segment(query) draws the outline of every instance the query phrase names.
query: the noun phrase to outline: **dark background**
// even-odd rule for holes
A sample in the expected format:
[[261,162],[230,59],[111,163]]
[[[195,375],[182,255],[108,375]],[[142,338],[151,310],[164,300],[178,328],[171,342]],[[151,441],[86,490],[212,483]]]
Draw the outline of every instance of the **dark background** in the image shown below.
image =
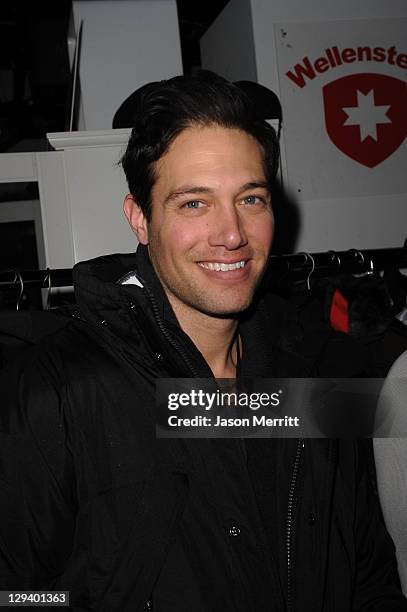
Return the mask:
[[[70,0],[38,1],[0,0],[0,71],[7,71],[8,76],[1,72],[0,83],[0,152],[46,149],[46,132],[66,131],[66,119],[69,106],[70,86],[70,76],[67,47],[67,33],[71,4]],[[184,73],[189,73],[201,65],[199,39],[229,0],[217,0],[210,2],[190,0],[177,0],[183,65]]]

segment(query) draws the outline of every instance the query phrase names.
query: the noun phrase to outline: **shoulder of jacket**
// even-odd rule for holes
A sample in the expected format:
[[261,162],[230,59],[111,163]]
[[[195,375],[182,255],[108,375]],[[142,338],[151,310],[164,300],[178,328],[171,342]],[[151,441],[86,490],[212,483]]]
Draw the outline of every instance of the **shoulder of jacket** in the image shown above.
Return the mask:
[[285,350],[301,355],[310,365],[309,375],[321,377],[362,377],[370,374],[368,355],[364,347],[355,339],[347,334],[335,331],[329,324],[316,316],[310,317],[308,311],[304,312],[298,304],[269,293],[264,296],[263,303],[263,309],[272,326],[279,331],[277,340]]
[[62,327],[40,339],[37,343],[26,349],[0,372],[1,380],[1,385],[10,385],[12,381],[19,386],[23,384],[31,397],[36,394],[43,393],[46,388],[55,388],[59,394],[65,384],[69,384],[70,380],[79,376],[83,378],[90,370],[90,363],[108,363],[108,353],[103,351],[96,341],[87,331],[86,324],[71,319]]

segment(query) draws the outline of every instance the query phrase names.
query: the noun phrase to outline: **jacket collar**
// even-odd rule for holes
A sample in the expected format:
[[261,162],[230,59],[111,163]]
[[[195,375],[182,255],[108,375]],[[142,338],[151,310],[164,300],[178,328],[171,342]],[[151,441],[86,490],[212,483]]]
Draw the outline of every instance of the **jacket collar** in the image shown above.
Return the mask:
[[[129,359],[146,360],[157,372],[162,369],[174,376],[211,376],[211,371],[198,350],[188,337],[181,329],[150,261],[146,247],[139,245],[136,253],[110,255],[79,263],[74,267],[73,274],[77,304],[82,316],[93,329],[97,339],[115,350],[125,353]],[[136,283],[122,284],[128,277],[137,277]],[[162,355],[161,368],[154,361],[156,355]]]
[[140,244],[138,247],[136,254],[136,270],[138,271],[139,277],[150,289],[154,296],[160,308],[160,313],[163,320],[178,327],[179,325],[178,321],[165,293],[162,285],[157,276],[150,259],[147,247]]
[[179,325],[149,258],[147,247],[140,244],[135,253],[125,254],[113,254],[78,263],[74,266],[73,275],[76,299],[78,305],[87,320],[98,323],[105,318],[106,312],[112,309],[116,310],[118,306],[123,304],[132,299],[141,300],[145,299],[146,292],[152,293],[159,307],[161,317],[175,325]]

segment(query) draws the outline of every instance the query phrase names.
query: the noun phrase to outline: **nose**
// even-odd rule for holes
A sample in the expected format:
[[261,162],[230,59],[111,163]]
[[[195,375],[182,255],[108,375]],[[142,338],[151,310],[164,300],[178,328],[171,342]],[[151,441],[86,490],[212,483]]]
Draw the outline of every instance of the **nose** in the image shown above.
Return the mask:
[[229,250],[235,250],[247,244],[247,238],[244,226],[244,222],[237,209],[234,205],[218,207],[212,221],[212,226],[209,238],[209,242],[210,246],[221,246]]

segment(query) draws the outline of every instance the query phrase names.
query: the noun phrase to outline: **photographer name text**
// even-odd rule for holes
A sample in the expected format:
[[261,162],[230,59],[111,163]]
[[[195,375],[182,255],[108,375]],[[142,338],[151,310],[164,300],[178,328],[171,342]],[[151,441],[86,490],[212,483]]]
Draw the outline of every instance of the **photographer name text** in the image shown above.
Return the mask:
[[252,415],[249,417],[239,418],[235,417],[231,418],[224,418],[218,415],[216,419],[208,416],[198,415],[190,418],[180,417],[174,415],[168,416],[168,425],[171,427],[191,428],[212,427],[296,427],[300,427],[300,418],[291,416],[277,417],[269,417],[257,415]]

